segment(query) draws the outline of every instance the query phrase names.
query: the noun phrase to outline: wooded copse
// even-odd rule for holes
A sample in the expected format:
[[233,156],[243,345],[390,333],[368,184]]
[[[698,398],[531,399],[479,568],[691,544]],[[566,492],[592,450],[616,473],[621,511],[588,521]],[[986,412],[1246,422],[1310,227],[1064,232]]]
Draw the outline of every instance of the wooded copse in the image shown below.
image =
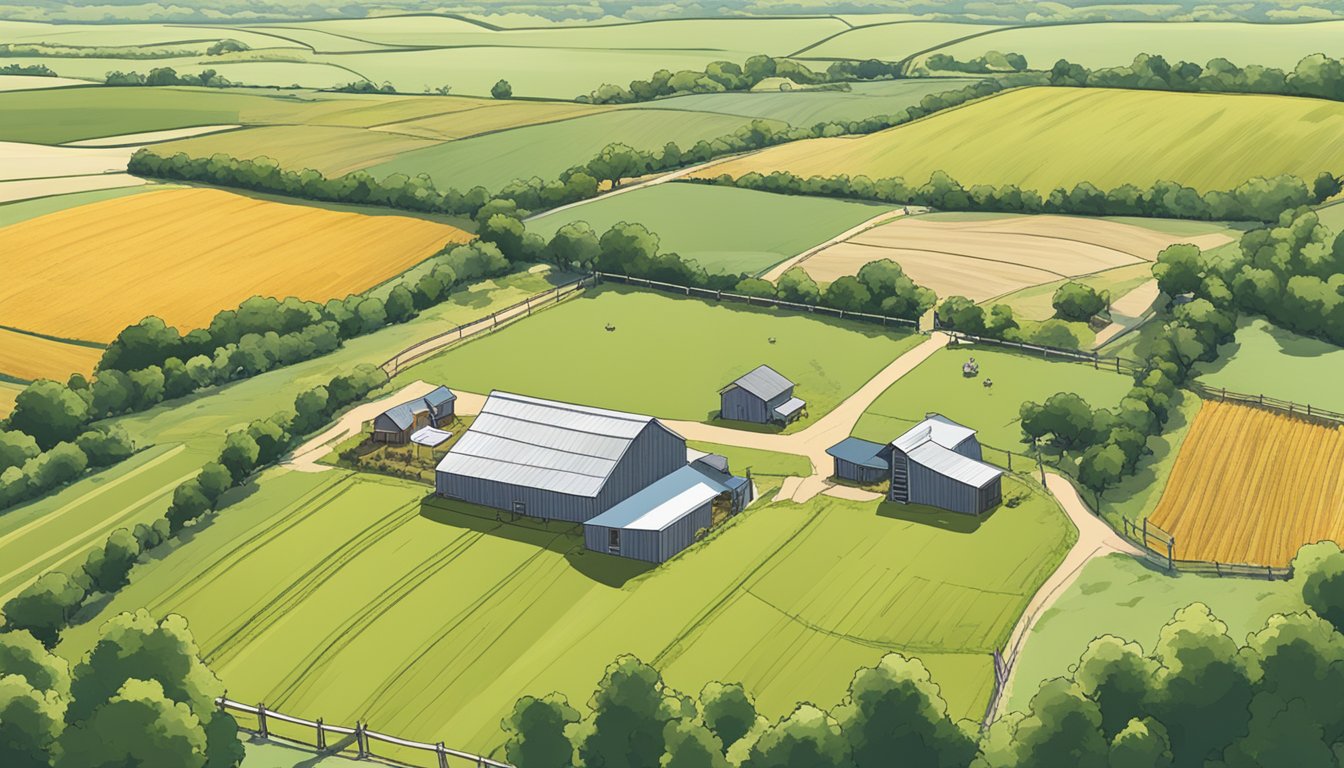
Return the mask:
[[675,72],[665,69],[656,70],[649,78],[633,80],[625,87],[613,84],[604,84],[587,95],[579,95],[574,101],[583,103],[606,104],[643,102],[674,95],[739,91],[750,91],[763,81],[772,78],[783,78],[795,84],[805,86],[899,77],[901,68],[900,63],[880,61],[876,59],[835,61],[822,73],[815,72],[802,62],[787,58],[756,54],[740,64],[728,61],[713,61],[702,70],[682,70]]

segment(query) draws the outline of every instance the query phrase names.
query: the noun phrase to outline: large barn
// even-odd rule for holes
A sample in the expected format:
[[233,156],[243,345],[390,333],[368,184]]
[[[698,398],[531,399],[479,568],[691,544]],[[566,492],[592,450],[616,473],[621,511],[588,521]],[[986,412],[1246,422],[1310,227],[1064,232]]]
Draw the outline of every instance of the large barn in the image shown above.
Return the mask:
[[890,467],[889,501],[928,505],[963,513],[979,515],[999,504],[1002,496],[1001,486],[1002,470],[983,462],[981,449],[974,430],[937,414],[930,414],[926,419],[893,441],[882,454]]
[[[685,440],[652,417],[552,401],[496,391],[489,396],[474,422],[436,467],[436,491],[439,495],[535,518],[584,523],[612,511],[618,511],[603,526],[611,529],[654,530],[656,541],[646,547],[618,546],[616,554],[661,562],[693,541],[693,533],[702,527],[704,513],[716,500],[727,503],[734,514],[750,502],[750,484],[729,474],[725,459],[688,451]],[[613,551],[607,540],[591,548],[604,552]],[[683,535],[689,526],[692,538]]]
[[767,365],[761,365],[736,380],[720,390],[721,405],[720,418],[766,424],[774,422],[786,424],[799,417],[807,406],[803,400],[794,396],[794,383]]

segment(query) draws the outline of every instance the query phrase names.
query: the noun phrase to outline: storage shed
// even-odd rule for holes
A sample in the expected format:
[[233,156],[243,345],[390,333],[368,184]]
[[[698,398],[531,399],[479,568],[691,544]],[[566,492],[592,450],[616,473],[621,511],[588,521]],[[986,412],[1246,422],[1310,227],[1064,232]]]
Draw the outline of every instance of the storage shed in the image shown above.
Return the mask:
[[767,365],[761,365],[720,390],[721,403],[720,418],[765,424],[772,423],[787,424],[800,416],[807,405],[804,401],[794,396],[794,383]]
[[690,546],[710,529],[713,521],[713,508],[716,501],[729,502],[746,481],[721,474],[700,463],[688,465],[659,480],[584,524],[585,545],[587,549],[660,564]]
[[896,439],[883,452],[883,457],[889,462],[890,482],[888,497],[891,501],[927,505],[967,514],[980,514],[1001,503],[1001,470],[982,461],[982,452],[973,430],[937,414],[930,414],[925,420]]
[[412,433],[424,427],[437,428],[450,422],[454,419],[456,395],[444,386],[439,386],[424,396],[399,404],[374,417],[372,441],[403,445],[410,441]]
[[879,483],[887,477],[889,470],[888,461],[881,456],[886,446],[881,444],[850,437],[827,449],[827,453],[834,458],[834,477],[865,484]]

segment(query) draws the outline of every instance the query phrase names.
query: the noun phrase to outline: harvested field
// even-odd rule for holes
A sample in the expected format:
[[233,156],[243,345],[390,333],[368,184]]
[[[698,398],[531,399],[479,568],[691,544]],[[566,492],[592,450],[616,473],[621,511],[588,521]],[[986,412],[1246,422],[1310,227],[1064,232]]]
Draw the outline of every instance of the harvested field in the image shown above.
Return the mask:
[[612,107],[568,103],[485,101],[477,100],[471,108],[449,113],[374,126],[371,130],[401,134],[433,140],[451,140],[523,126],[553,122],[610,110]]
[[313,169],[329,176],[337,176],[378,163],[394,159],[402,153],[433,146],[435,142],[395,133],[386,133],[351,127],[316,125],[295,125],[291,126],[263,126],[172,142],[159,147],[157,151],[169,155],[182,152],[194,157],[208,157],[219,152],[245,159],[268,157],[277,161],[283,169]]
[[[151,313],[182,329],[204,326],[217,311],[257,294],[320,300],[363,290],[403,272],[451,242],[465,242],[471,236],[455,227],[400,215],[372,216],[270,202],[210,189],[181,189],[133,195],[58,212],[0,229],[0,269],[9,277],[0,288],[0,324],[68,338],[108,341],[124,327]],[[93,305],[97,312],[76,311]]]
[[90,85],[89,81],[68,78],[39,76],[8,75],[10,76],[0,76],[0,91],[37,90]]
[[16,397],[22,390],[22,385],[0,380],[0,418],[6,418],[13,410]]
[[1272,411],[1231,403],[1205,402],[1177,459],[1165,491],[1150,520],[1175,537],[1175,556],[1179,559],[1286,566],[1301,545],[1326,539],[1344,540],[1344,429],[1320,425]]
[[187,138],[236,129],[241,126],[234,124],[226,124],[134,133],[69,142],[64,146],[79,147],[111,147],[136,146]]
[[103,354],[102,349],[48,339],[0,327],[0,375],[29,380],[44,378],[63,381],[72,373],[90,374]]
[[125,171],[130,156],[134,151],[134,147],[106,148],[74,148],[10,142],[0,142],[0,180],[16,180],[101,174]]
[[1061,276],[1057,273],[1010,263],[940,251],[923,251],[906,248],[870,246],[848,241],[836,245],[801,263],[806,272],[819,282],[826,283],[843,276],[856,274],[863,265],[878,259],[891,259],[899,263],[915,282],[936,292],[938,296],[961,295],[978,302],[1018,289],[1051,281]]
[[79,193],[143,186],[149,183],[146,179],[124,173],[85,175],[0,182],[0,203],[5,203],[57,196],[64,196]]

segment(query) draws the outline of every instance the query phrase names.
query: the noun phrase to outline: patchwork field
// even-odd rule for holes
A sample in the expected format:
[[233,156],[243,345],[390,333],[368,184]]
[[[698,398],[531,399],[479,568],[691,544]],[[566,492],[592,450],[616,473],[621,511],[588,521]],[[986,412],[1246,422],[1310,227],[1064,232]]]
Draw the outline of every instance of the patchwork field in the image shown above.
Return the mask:
[[920,342],[922,337],[864,325],[735,304],[722,304],[612,286],[603,288],[545,312],[534,321],[524,321],[436,356],[397,375],[394,385],[422,379],[481,394],[495,389],[682,420],[709,421],[719,410],[718,390],[759,364],[768,364],[797,383],[797,395],[808,401],[811,420],[829,411],[900,354]]
[[528,229],[548,237],[567,223],[585,221],[600,234],[618,222],[638,222],[660,237],[662,248],[695,260],[709,272],[757,274],[893,208],[892,206],[796,196],[787,196],[739,189],[672,182],[648,187],[631,192],[607,197],[531,221]]
[[794,55],[804,58],[831,59],[876,59],[884,61],[896,61],[916,54],[922,51],[982,33],[1002,29],[994,25],[912,20],[902,20],[888,23],[869,24],[845,31],[799,51]]
[[[1019,422],[1019,408],[1025,400],[1041,401],[1058,392],[1074,392],[1086,398],[1095,407],[1110,407],[1118,403],[1133,384],[1128,376],[1078,363],[1054,361],[981,347],[969,346],[940,350],[885,391],[861,417],[853,432],[853,436],[885,444],[924,418],[927,412],[936,412],[977,430],[982,444],[998,449],[1025,453]],[[971,356],[980,364],[980,377],[963,378],[960,367]],[[1001,464],[1005,457],[996,451],[986,451],[986,460]],[[982,385],[986,378],[994,380],[991,389]]]
[[965,61],[991,50],[1021,53],[1032,68],[1048,68],[1061,58],[1093,68],[1129,64],[1138,52],[1165,56],[1171,64],[1184,60],[1204,65],[1210,58],[1224,57],[1239,65],[1257,64],[1291,70],[1301,58],[1317,52],[1338,58],[1344,51],[1344,21],[1272,24],[1208,21],[1190,22],[1133,22],[1083,23],[1033,27],[1003,28],[942,46],[928,53],[943,53]]
[[247,159],[268,157],[278,161],[281,167],[288,169],[313,169],[330,176],[340,175],[380,162],[395,158],[402,153],[435,145],[432,141],[399,134],[350,127],[297,125],[293,126],[265,126],[167,143],[158,147],[157,151],[168,154],[183,152],[194,157],[205,157],[220,153]]
[[0,229],[0,261],[8,278],[0,289],[0,324],[67,338],[106,342],[126,326],[152,313],[181,328],[203,327],[217,310],[230,307],[255,294],[322,300],[366,289],[408,269],[452,242],[466,242],[468,234],[448,225],[402,216],[368,216],[265,201],[210,189],[160,191],[113,199],[61,211]]
[[1276,326],[1261,318],[1242,320],[1233,341],[1220,348],[1217,362],[1197,364],[1199,382],[1207,386],[1252,395],[1263,395],[1344,413],[1344,393],[1337,384],[1344,375],[1344,350],[1330,343],[1302,336]]
[[64,382],[72,372],[90,374],[103,354],[103,349],[51,340],[0,327],[0,375],[26,380],[46,378]]
[[1122,299],[1141,286],[1153,280],[1151,266],[1147,262],[1118,267],[1090,274],[1062,279],[1026,288],[1004,295],[994,297],[991,303],[1008,305],[1013,309],[1015,318],[1040,322],[1053,317],[1055,312],[1052,301],[1055,292],[1064,284],[1070,282],[1082,283],[1096,290],[1109,292],[1113,299]]
[[1008,92],[881,132],[855,138],[823,138],[780,145],[701,171],[704,176],[785,170],[804,176],[841,174],[904,178],[911,183],[923,183],[935,171],[945,171],[964,185],[1014,183],[1025,189],[1048,191],[1086,181],[1106,190],[1129,182],[1144,188],[1159,180],[1173,180],[1200,190],[1229,189],[1252,177],[1294,173],[1311,179],[1323,171],[1344,172],[1344,149],[1329,138],[1344,130],[1344,105],[1312,99],[1253,95],[1194,94],[1110,89],[1028,88]]
[[980,302],[1029,287],[1136,265],[1142,267],[1169,244],[1189,241],[1208,248],[1233,240],[1220,225],[1207,225],[1207,233],[1193,236],[1174,235],[1127,223],[1070,216],[934,215],[902,217],[830,247],[800,264],[817,281],[830,282],[841,276],[855,274],[862,265],[877,258],[895,259],[917,283],[933,289],[939,296],[960,295]]
[[643,103],[641,107],[712,112],[758,118],[781,120],[797,126],[810,126],[816,123],[837,120],[858,120],[884,114],[891,114],[918,103],[924,96],[958,89],[974,81],[967,79],[940,79],[913,79],[852,83],[847,91],[793,89],[786,91],[686,95]]
[[1175,536],[1175,556],[1179,559],[1286,566],[1302,544],[1344,536],[1344,431],[1258,408],[1212,401],[1203,404],[1179,456],[1163,496],[1149,520]]
[[[827,707],[837,702],[855,669],[894,649],[921,656],[959,717],[979,715],[992,685],[991,651],[1002,644],[1031,592],[1056,565],[1071,542],[1071,528],[1052,502],[1033,492],[1020,507],[996,511],[971,534],[920,521],[920,511],[820,498],[806,505],[787,503],[749,510],[704,544],[658,568],[585,551],[573,531],[529,523],[499,523],[491,511],[424,498],[427,486],[336,471],[318,475],[269,471],[254,491],[171,555],[137,567],[131,584],[104,608],[107,615],[135,605],[186,616],[204,655],[234,697],[338,723],[359,718],[379,729],[486,751],[499,747],[501,714],[522,694],[556,690],[582,702],[608,662],[629,651],[659,666],[670,686],[696,692],[709,680],[741,680],[768,716],[780,716],[801,697]],[[67,633],[61,652],[74,657],[86,647],[102,620],[96,618]],[[1010,479],[1009,492],[1029,493],[1028,487]],[[955,564],[970,559],[979,565],[969,573]]]

